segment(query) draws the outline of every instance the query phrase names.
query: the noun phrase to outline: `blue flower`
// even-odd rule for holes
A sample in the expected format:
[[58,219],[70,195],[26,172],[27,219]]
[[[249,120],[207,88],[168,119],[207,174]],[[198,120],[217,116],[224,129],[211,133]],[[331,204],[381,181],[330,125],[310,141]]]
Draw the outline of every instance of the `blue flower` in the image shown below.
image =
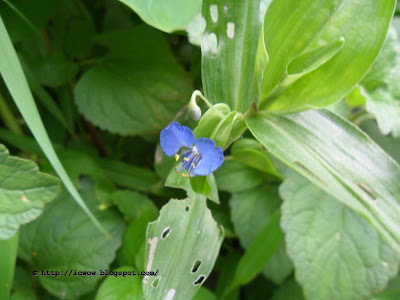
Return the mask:
[[[186,126],[182,126],[177,122],[173,122],[166,128],[161,131],[160,138],[160,143],[162,148],[166,155],[171,156],[175,155],[176,160],[178,161],[181,155],[183,157],[181,166],[176,170],[179,171],[186,168],[188,174],[184,174],[185,177],[194,176],[198,175],[203,176],[207,175],[213,172],[221,166],[224,160],[223,152],[221,147],[217,146],[213,140],[208,138],[199,138],[195,139],[193,132]],[[177,153],[182,148],[187,148],[187,150],[180,154]]]

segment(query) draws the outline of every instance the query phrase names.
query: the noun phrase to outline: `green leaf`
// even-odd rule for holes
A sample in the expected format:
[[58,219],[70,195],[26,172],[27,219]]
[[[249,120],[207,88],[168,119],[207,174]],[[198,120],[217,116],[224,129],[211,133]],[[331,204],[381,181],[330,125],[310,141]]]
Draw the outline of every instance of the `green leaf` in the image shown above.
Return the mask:
[[144,270],[144,263],[146,235],[146,229],[148,224],[156,219],[159,214],[155,215],[151,210],[145,210],[133,220],[126,229],[123,235],[123,242],[121,247],[118,252],[117,257],[118,263],[121,265],[128,265],[136,267],[137,270]]
[[193,131],[196,138],[203,137],[211,138],[212,134],[214,130],[223,119],[231,113],[231,111],[228,105],[224,103],[218,103],[208,109],[204,114],[200,120],[197,126]]
[[208,180],[207,176],[198,176],[194,177],[191,177],[190,179],[190,183],[192,188],[194,192],[205,195],[206,196],[210,195],[210,194],[212,190],[211,186]]
[[202,284],[206,280],[212,269],[219,252],[223,237],[223,229],[219,227],[213,219],[210,211],[207,207],[205,197],[201,196],[195,198],[183,200],[172,200],[161,209],[159,220],[149,224],[146,235],[146,271],[159,271],[158,277],[145,277],[143,281],[143,289],[145,297],[152,300],[165,299],[192,299]]
[[364,133],[348,121],[328,111],[322,110],[320,111],[311,111],[283,116],[260,114],[247,120],[247,124],[254,137],[266,147],[268,151],[332,196],[367,219],[375,228],[389,243],[395,249],[400,252],[400,200],[398,196],[400,192],[400,166],[380,148]]
[[262,183],[263,179],[260,171],[250,168],[238,162],[231,160],[225,160],[222,166],[215,172],[215,176],[219,190],[231,192],[231,193],[243,191],[256,187]]
[[19,234],[18,233],[8,239],[0,239],[0,253],[2,254],[0,258],[0,299],[7,299],[9,298],[12,286],[14,274],[17,255]]
[[147,213],[155,219],[158,215],[158,209],[150,199],[146,196],[137,192],[128,190],[120,190],[111,194],[110,197],[117,205],[119,210],[123,213],[124,217],[127,222],[131,222],[137,220],[142,214]]
[[208,289],[204,287],[200,287],[200,288],[193,299],[194,300],[217,300],[217,297]]
[[395,137],[400,137],[400,90],[399,86],[400,76],[400,39],[393,26],[389,33],[383,49],[367,74],[361,83],[365,95],[363,96],[367,99],[366,106],[366,110],[375,116],[382,134],[386,135],[390,133]]
[[48,205],[41,217],[21,229],[20,238],[19,257],[29,263],[34,270],[52,270],[61,272],[60,277],[39,276],[40,282],[47,291],[60,298],[76,298],[92,290],[101,278],[100,276],[65,276],[66,270],[87,271],[96,271],[108,269],[110,263],[114,260],[116,251],[121,243],[121,236],[123,228],[123,224],[118,214],[111,210],[99,211],[98,204],[92,184],[83,182],[84,187],[82,194],[87,204],[104,227],[110,234],[109,238],[98,231],[86,216],[72,200],[66,191]]
[[[364,1],[362,5],[356,0],[284,0],[272,2],[266,13],[264,27],[264,37],[269,59],[268,65],[265,69],[262,87],[262,109],[281,113],[297,111],[317,107],[326,106],[341,99],[352,89],[368,70],[383,45],[393,12],[396,0],[391,0],[380,2],[370,0]],[[290,80],[285,70],[293,71],[302,76]],[[364,26],[367,19],[369,26]]]
[[367,120],[360,125],[360,128],[384,150],[393,158],[400,164],[400,139],[395,139],[390,136],[383,136],[380,132],[378,127],[375,121],[371,120]]
[[170,33],[179,30],[185,30],[190,22],[201,12],[201,0],[193,0],[189,1],[183,0],[174,0],[166,2],[162,0],[155,0],[151,1],[143,0],[118,0],[120,1],[128,6],[133,10],[148,24],[160,30]]
[[175,59],[167,43],[161,33],[145,26],[139,26],[134,29],[121,31],[105,34],[96,40],[98,44],[110,49],[110,53],[106,56],[102,62],[89,70],[81,77],[75,89],[75,100],[79,110],[89,121],[103,129],[123,135],[158,135],[161,129],[171,122],[175,115],[190,98],[192,87],[189,77]]
[[[231,218],[235,228],[235,231],[239,238],[241,244],[246,250],[268,222],[275,211],[280,207],[281,201],[279,197],[277,188],[270,186],[262,186],[251,190],[233,194],[229,202],[231,210]],[[285,279],[293,270],[293,266],[285,251],[285,243],[283,240],[267,265],[264,265],[263,274],[268,278],[278,284],[282,283]]]
[[30,91],[19,61],[7,32],[2,20],[0,16],[0,72],[13,98],[25,121],[32,132],[36,140],[64,184],[74,199],[81,207],[96,226],[105,233],[104,230],[88,209],[65,171],[58,158],[51,143],[40,116]]
[[[10,296],[10,300],[37,300],[36,293],[33,282],[32,278],[32,273],[21,267],[18,264],[15,268],[15,272],[14,279],[12,287],[12,293]],[[3,298],[6,299],[8,298]]]
[[263,268],[269,261],[283,240],[283,233],[279,225],[281,213],[279,208],[271,217],[269,221],[257,235],[241,258],[236,269],[232,284],[225,294],[224,299],[229,299],[228,295],[240,286],[248,283],[255,278],[257,274],[261,272]]
[[252,139],[244,138],[234,144],[231,149],[231,154],[234,159],[250,167],[275,176],[281,179],[281,176],[273,164],[267,151],[256,141]]
[[282,208],[282,227],[286,234],[288,254],[294,261],[297,279],[303,287],[306,299],[366,299],[372,294],[384,288],[390,278],[396,275],[400,257],[382,238],[366,220],[297,174],[286,179],[280,189],[280,193],[284,200]]
[[[124,300],[141,299],[143,296],[142,291],[142,287],[141,283],[142,277],[140,276],[134,276],[126,275],[126,277],[121,275],[117,277],[108,277],[104,280],[100,286],[96,295],[96,300]],[[130,272],[134,271],[133,268],[126,266],[117,269],[113,272]]]
[[107,159],[101,158],[103,159],[96,159],[105,175],[115,184],[119,186],[133,189],[145,192],[150,190],[159,180],[158,176],[154,172],[149,169],[141,168],[137,166],[126,163],[122,161]]
[[190,179],[185,178],[182,173],[176,172],[176,170],[172,169],[165,182],[165,186],[175,188],[182,189],[186,191],[188,197],[193,197],[196,193],[205,196],[212,201],[218,204],[220,203],[219,198],[217,183],[215,178],[213,174],[208,175],[204,176],[191,177]]
[[203,5],[203,15],[207,24],[202,40],[202,76],[205,95],[211,103],[226,103],[233,111],[244,112],[254,103],[259,103],[261,94],[261,84],[263,76],[263,71],[267,62],[267,54],[265,50],[261,30],[265,12],[270,0],[244,0],[240,1],[230,0],[220,1],[204,0]]
[[280,286],[274,293],[271,299],[272,300],[280,300],[284,299],[285,300],[304,300],[302,289],[294,279],[290,279]]
[[37,166],[34,162],[11,156],[5,147],[0,144],[0,178],[3,178],[0,182],[0,239],[9,239],[16,233],[20,225],[30,222],[39,216],[42,212],[44,205],[54,199],[60,193],[60,184],[58,179],[52,176],[40,172]]
[[371,300],[391,300],[398,299],[400,296],[400,276],[397,276],[389,282],[388,287],[386,287],[386,289],[370,299]]
[[52,87],[58,87],[69,83],[78,73],[79,69],[77,64],[67,59],[67,57],[60,51],[56,51],[43,59],[39,60],[32,61],[26,60],[30,68],[39,84]]

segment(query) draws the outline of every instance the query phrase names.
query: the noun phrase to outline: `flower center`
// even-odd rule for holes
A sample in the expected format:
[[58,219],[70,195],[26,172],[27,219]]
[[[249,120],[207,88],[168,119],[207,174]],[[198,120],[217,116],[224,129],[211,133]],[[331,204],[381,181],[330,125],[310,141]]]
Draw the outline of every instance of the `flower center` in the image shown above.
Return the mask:
[[175,157],[177,161],[181,155],[182,156],[183,156],[182,162],[178,169],[175,170],[179,172],[183,169],[187,169],[187,173],[182,175],[187,178],[190,176],[193,176],[193,172],[196,167],[200,161],[201,159],[201,155],[198,151],[195,145],[188,150],[184,152],[180,155],[176,154]]

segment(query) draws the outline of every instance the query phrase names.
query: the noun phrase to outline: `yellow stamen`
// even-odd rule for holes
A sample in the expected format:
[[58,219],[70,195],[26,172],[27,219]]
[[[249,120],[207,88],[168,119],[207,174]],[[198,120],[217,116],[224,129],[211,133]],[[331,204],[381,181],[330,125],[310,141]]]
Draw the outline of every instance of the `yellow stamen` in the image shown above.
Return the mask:
[[186,179],[189,178],[189,174],[186,174],[182,173],[182,176],[186,178]]
[[196,167],[194,163],[191,163],[192,168],[195,169],[195,167]]
[[184,161],[189,161],[189,158],[186,157],[182,159],[186,160]]
[[178,161],[180,157],[178,154],[175,154],[175,158],[177,162]]

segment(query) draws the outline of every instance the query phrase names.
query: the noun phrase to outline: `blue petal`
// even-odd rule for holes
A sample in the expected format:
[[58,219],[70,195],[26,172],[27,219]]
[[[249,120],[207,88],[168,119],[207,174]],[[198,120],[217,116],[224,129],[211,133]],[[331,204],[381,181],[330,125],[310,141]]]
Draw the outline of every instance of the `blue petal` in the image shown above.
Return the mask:
[[171,156],[175,154],[183,147],[190,147],[194,144],[195,138],[193,132],[189,128],[185,126],[181,126],[178,122],[172,122],[169,127],[162,130],[160,134],[160,143],[162,148],[166,155]]
[[207,175],[213,172],[221,166],[224,160],[223,152],[221,147],[217,146],[213,140],[208,138],[199,138],[195,140],[195,145],[198,151],[201,155],[201,159],[194,170],[193,169],[193,174],[203,176]]

